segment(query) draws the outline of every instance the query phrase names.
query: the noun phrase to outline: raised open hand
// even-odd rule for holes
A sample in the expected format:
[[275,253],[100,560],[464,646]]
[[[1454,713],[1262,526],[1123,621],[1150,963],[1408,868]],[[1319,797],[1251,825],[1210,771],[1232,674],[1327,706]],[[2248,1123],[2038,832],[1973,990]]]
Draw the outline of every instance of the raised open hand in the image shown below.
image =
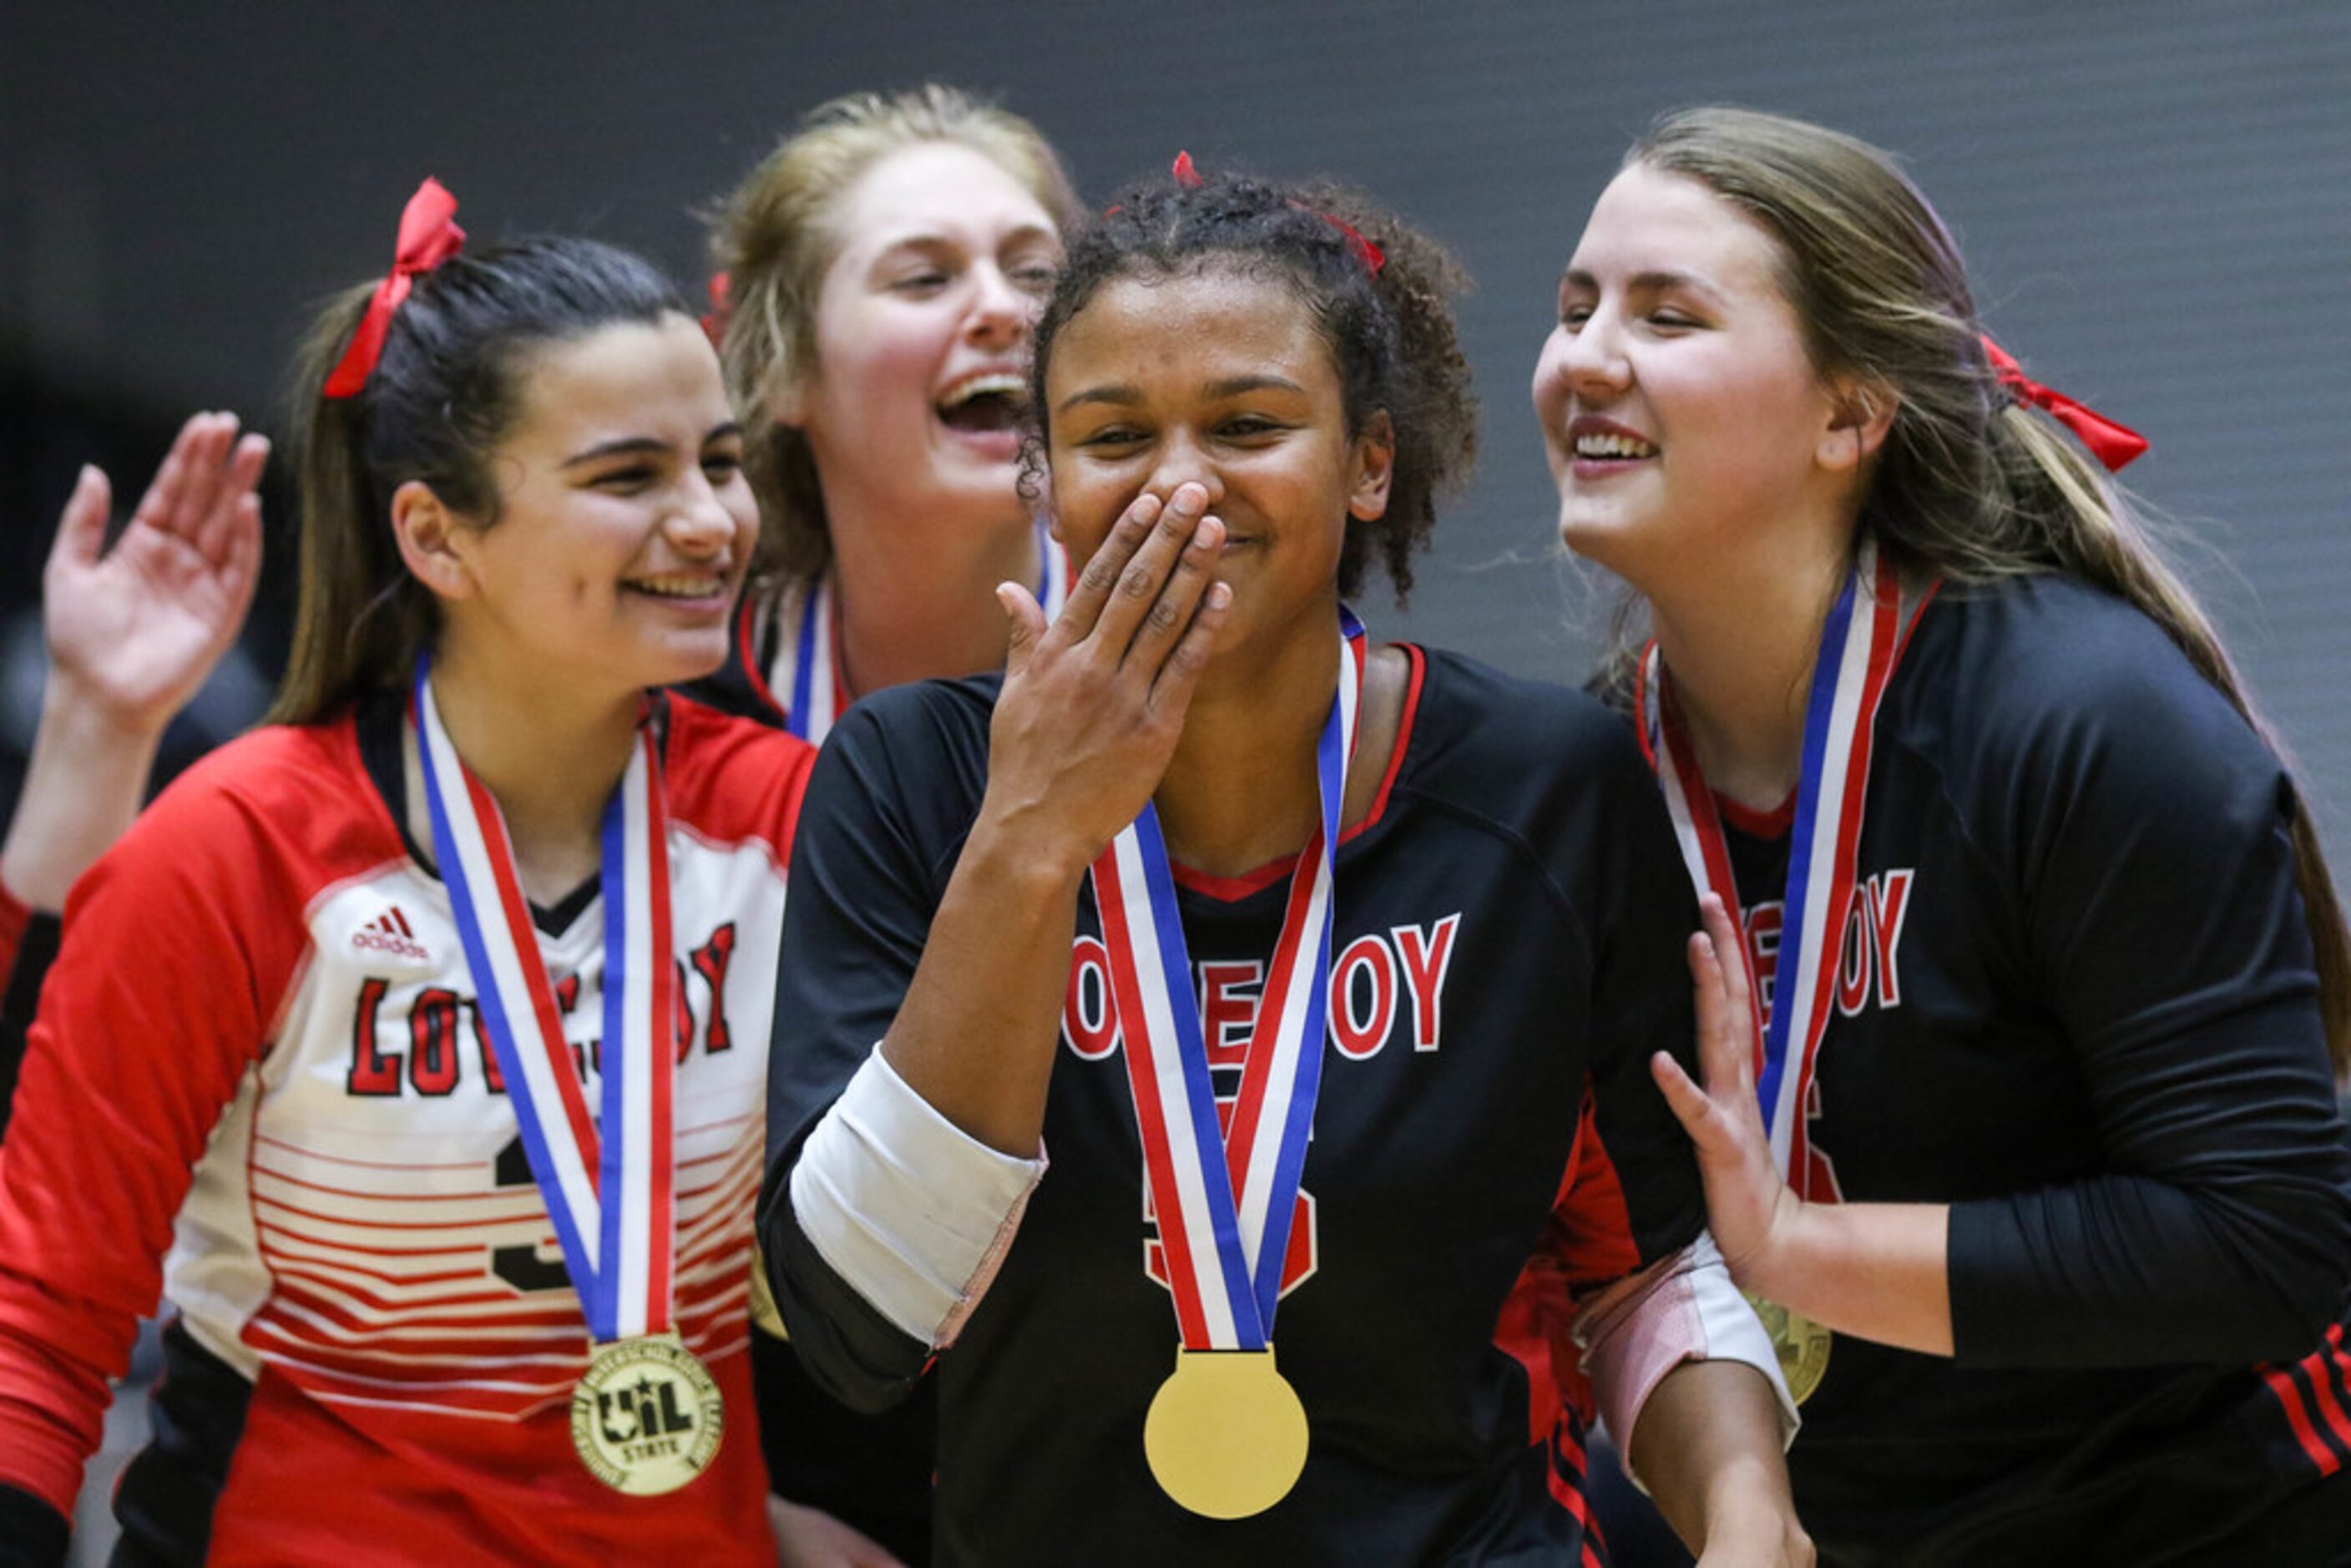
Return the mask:
[[259,501],[255,490],[270,449],[265,436],[239,434],[234,414],[207,413],[189,418],[125,529],[110,550],[103,547],[112,493],[106,476],[86,466],[64,511],[44,573],[44,623],[53,680],[66,684],[69,700],[93,706],[123,729],[160,729],[194,693],[234,641],[254,596],[260,558]]
[[1133,502],[1081,574],[1061,615],[1048,626],[1033,597],[1015,583],[998,591],[1013,624],[1004,687],[992,723],[987,811],[1072,871],[1081,870],[1143,810],[1173,757],[1190,699],[1229,604],[1229,590],[1211,580],[1225,541],[1222,523],[1206,513],[1206,488],[1187,482],[1165,501],[1146,493]]
[[1748,975],[1740,952],[1740,937],[1718,896],[1708,893],[1699,899],[1704,930],[1689,939],[1689,961],[1695,987],[1698,1062],[1704,1086],[1695,1083],[1669,1054],[1660,1051],[1652,1058],[1652,1074],[1696,1146],[1708,1202],[1709,1227],[1735,1281],[1754,1289],[1776,1237],[1786,1234],[1803,1205],[1778,1172],[1758,1103],[1753,1062],[1755,1050]]

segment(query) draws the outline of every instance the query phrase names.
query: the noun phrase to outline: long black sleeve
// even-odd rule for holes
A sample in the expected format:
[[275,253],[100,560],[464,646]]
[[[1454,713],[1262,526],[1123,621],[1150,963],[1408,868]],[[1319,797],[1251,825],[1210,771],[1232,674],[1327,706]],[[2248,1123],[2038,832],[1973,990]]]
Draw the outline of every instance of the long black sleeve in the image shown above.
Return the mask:
[[2311,947],[2287,836],[2296,804],[2279,764],[2222,698],[2174,657],[2101,661],[2072,688],[2016,702],[2003,809],[1981,816],[1987,852],[2008,860],[2045,993],[2075,1051],[2095,1124],[2101,1171],[2039,1190],[1954,1205],[1949,1226],[1950,1291],[1957,1350],[1962,1364],[2105,1366],[2290,1359],[2306,1352],[2340,1312],[2351,1276],[2351,1177],[2320,1024]]
[[[977,807],[985,770],[985,695],[972,684],[909,687],[859,705],[834,731],[814,769],[797,829],[778,973],[778,1012],[770,1061],[768,1172],[760,1205],[759,1230],[774,1293],[803,1368],[819,1385],[854,1409],[877,1410],[906,1396],[930,1360],[931,1345],[897,1327],[836,1272],[810,1240],[793,1212],[790,1175],[808,1137],[887,1031],[914,973],[945,882]],[[940,739],[939,755],[903,769],[891,744],[908,736]],[[925,705],[980,705],[978,725],[933,725]]]

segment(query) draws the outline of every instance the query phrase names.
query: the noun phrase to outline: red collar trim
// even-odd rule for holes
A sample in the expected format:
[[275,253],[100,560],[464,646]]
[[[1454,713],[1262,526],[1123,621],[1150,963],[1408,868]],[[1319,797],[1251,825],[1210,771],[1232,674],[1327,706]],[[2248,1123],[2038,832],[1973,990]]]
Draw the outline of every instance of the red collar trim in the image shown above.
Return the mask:
[[1792,830],[1796,806],[1796,792],[1792,790],[1777,807],[1768,810],[1754,809],[1717,792],[1714,798],[1719,813],[1727,826],[1749,837],[1767,841],[1783,837]]
[[745,590],[737,616],[735,642],[737,653],[755,699],[779,718],[786,717],[785,706],[775,696],[760,667],[759,616],[774,608],[769,597]]

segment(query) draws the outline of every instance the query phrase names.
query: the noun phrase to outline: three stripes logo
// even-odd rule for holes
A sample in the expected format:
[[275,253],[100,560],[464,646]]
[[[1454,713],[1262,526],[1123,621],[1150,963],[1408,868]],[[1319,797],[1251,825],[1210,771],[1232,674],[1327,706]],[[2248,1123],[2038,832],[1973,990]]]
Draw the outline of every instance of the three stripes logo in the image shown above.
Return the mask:
[[362,925],[350,938],[353,949],[419,964],[432,963],[431,953],[416,937],[405,915],[394,904],[374,919]]

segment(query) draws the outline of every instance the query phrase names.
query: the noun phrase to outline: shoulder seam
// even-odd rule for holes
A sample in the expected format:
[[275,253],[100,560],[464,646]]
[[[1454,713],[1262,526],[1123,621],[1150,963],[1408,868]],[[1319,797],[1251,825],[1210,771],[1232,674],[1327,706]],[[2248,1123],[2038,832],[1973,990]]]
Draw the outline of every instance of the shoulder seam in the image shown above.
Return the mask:
[[1562,887],[1539,852],[1523,833],[1511,825],[1400,780],[1395,790],[1395,797],[1410,799],[1508,845],[1514,856],[1527,864],[1564,922],[1589,952],[1592,946],[1592,929],[1571,895]]

